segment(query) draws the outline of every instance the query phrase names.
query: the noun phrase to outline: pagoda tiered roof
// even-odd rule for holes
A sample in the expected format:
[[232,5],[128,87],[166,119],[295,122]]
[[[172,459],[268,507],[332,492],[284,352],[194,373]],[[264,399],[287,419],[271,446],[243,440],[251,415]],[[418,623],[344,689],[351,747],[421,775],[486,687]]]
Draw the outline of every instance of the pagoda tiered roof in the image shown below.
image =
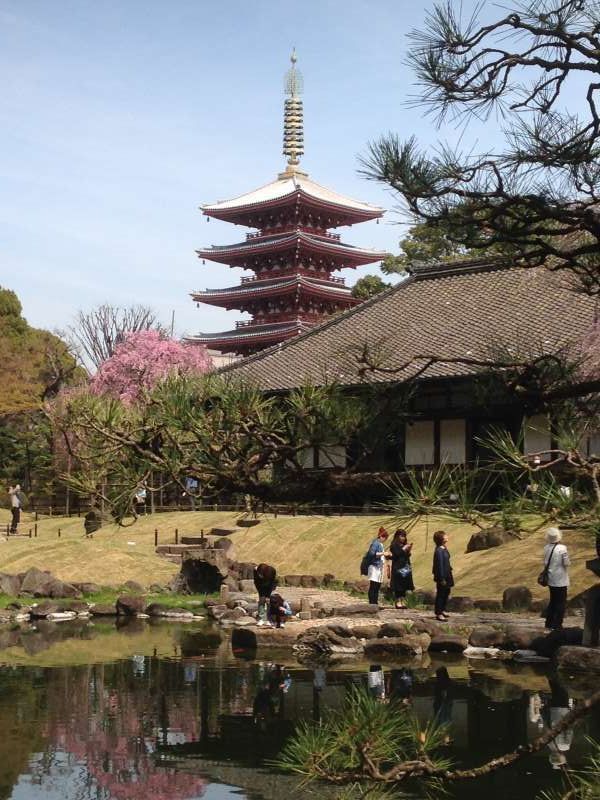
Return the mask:
[[245,241],[228,245],[219,245],[197,251],[199,257],[233,266],[245,267],[249,259],[264,253],[269,255],[293,250],[296,258],[311,254],[328,256],[341,263],[339,267],[354,267],[383,259],[386,255],[385,251],[363,248],[343,243],[336,236],[318,235],[298,229],[291,232],[266,236],[253,235]]
[[275,180],[257,189],[232,199],[202,206],[203,213],[208,216],[238,224],[247,224],[249,213],[256,216],[256,212],[279,209],[294,206],[320,215],[324,212],[329,212],[333,215],[328,223],[328,227],[335,227],[378,218],[384,214],[384,208],[353,199],[322,186],[302,173],[295,172],[290,174],[283,173]]
[[333,298],[338,302],[342,301],[345,306],[356,305],[359,301],[352,297],[351,290],[341,280],[323,279],[310,277],[300,274],[295,274],[290,276],[263,280],[251,280],[236,286],[218,289],[210,289],[193,292],[192,296],[195,301],[228,308],[241,307],[236,305],[245,301],[282,295],[289,295],[291,291],[297,292],[299,297],[304,296],[320,297],[324,299]]
[[313,325],[299,319],[289,321],[273,322],[262,324],[252,321],[241,323],[233,330],[211,333],[202,333],[186,339],[188,343],[202,344],[226,352],[243,352],[247,349],[253,349],[268,346],[289,339],[309,330]]

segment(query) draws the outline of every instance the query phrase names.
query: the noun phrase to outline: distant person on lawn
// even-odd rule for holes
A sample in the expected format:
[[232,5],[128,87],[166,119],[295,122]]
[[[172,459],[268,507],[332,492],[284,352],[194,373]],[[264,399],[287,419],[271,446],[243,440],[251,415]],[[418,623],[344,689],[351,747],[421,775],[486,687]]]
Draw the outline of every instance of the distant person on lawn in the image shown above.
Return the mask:
[[412,573],[411,558],[412,543],[408,543],[408,536],[406,531],[402,529],[397,529],[394,535],[389,549],[390,553],[388,557],[391,561],[391,565],[388,569],[388,576],[390,579],[391,588],[395,597],[395,607],[399,609],[406,608],[405,599],[407,592],[415,590]]
[[563,533],[555,527],[547,529],[545,536],[546,542],[543,553],[544,567],[547,573],[547,581],[550,597],[550,601],[546,611],[545,628],[554,630],[562,628],[567,599],[567,593],[570,583],[568,571],[570,560],[566,545],[561,543]]
[[261,563],[255,567],[253,576],[255,586],[259,596],[258,609],[258,625],[263,625],[267,623],[267,607],[269,603],[270,597],[277,585],[277,577],[275,568],[265,563]]
[[433,558],[433,577],[436,585],[435,612],[436,619],[440,621],[447,621],[448,617],[445,611],[452,587],[454,586],[454,582],[450,559],[450,555],[447,548],[448,536],[444,531],[436,531],[433,536],[434,543],[436,545]]
[[8,492],[10,498],[12,519],[11,518],[10,534],[18,534],[18,526],[20,522],[20,517],[22,505],[22,494],[20,485],[16,484],[14,487],[10,485]]
[[384,552],[384,543],[388,537],[388,532],[382,527],[380,527],[376,538],[372,541],[367,554],[369,563],[367,575],[369,582],[368,598],[369,604],[378,605],[379,593],[383,579],[385,559]]

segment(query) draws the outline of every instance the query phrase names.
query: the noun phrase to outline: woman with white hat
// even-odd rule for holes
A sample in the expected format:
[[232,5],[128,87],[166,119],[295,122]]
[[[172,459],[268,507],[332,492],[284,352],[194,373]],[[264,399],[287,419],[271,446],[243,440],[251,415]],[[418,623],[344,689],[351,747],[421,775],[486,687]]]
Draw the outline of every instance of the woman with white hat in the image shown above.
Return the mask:
[[546,611],[546,618],[545,627],[552,630],[561,628],[566,608],[567,590],[570,582],[568,572],[570,561],[566,546],[561,543],[563,533],[557,528],[548,528],[545,534],[546,542],[544,549],[544,570],[550,595],[550,601]]

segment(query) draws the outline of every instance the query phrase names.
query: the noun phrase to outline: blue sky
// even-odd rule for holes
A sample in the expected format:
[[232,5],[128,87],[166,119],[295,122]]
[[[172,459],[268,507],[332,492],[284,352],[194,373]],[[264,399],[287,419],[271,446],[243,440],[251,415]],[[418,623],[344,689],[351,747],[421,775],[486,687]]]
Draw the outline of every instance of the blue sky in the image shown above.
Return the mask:
[[[402,232],[393,195],[357,175],[357,157],[371,140],[388,131],[417,136],[424,145],[455,140],[461,133],[448,127],[440,135],[429,118],[404,103],[415,90],[411,71],[404,64],[407,31],[423,23],[425,10],[433,5],[393,0],[305,0],[301,3],[229,0],[0,0],[0,67],[2,78],[0,173],[0,284],[17,291],[30,324],[51,329],[64,329],[79,308],[87,309],[104,301],[121,305],[139,302],[155,307],[166,322],[174,309],[177,334],[228,329],[241,314],[192,304],[190,290],[236,284],[243,271],[197,260],[197,247],[234,241],[240,238],[240,228],[201,217],[199,204],[235,196],[273,180],[285,164],[281,151],[284,72],[288,69],[290,49],[295,45],[305,85],[305,168],[313,179],[338,191],[389,208],[384,224],[368,223],[340,231],[349,242],[395,251]],[[496,126],[469,126],[464,145],[489,144]],[[350,283],[375,266],[344,272]],[[476,3],[464,0],[466,14]],[[498,11],[487,3],[485,13]]]

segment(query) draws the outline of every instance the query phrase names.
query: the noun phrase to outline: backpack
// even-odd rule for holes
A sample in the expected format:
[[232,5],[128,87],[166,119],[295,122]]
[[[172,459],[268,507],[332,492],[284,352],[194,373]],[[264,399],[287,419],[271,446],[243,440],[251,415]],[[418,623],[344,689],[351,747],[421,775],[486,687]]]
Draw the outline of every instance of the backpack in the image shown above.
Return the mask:
[[363,576],[367,576],[369,567],[374,564],[376,560],[375,553],[373,549],[373,546],[377,539],[372,542],[363,558],[362,558],[360,566],[360,574]]
[[26,498],[25,494],[21,491],[16,492],[16,496],[19,502],[21,508],[22,507],[23,507],[26,502]]

